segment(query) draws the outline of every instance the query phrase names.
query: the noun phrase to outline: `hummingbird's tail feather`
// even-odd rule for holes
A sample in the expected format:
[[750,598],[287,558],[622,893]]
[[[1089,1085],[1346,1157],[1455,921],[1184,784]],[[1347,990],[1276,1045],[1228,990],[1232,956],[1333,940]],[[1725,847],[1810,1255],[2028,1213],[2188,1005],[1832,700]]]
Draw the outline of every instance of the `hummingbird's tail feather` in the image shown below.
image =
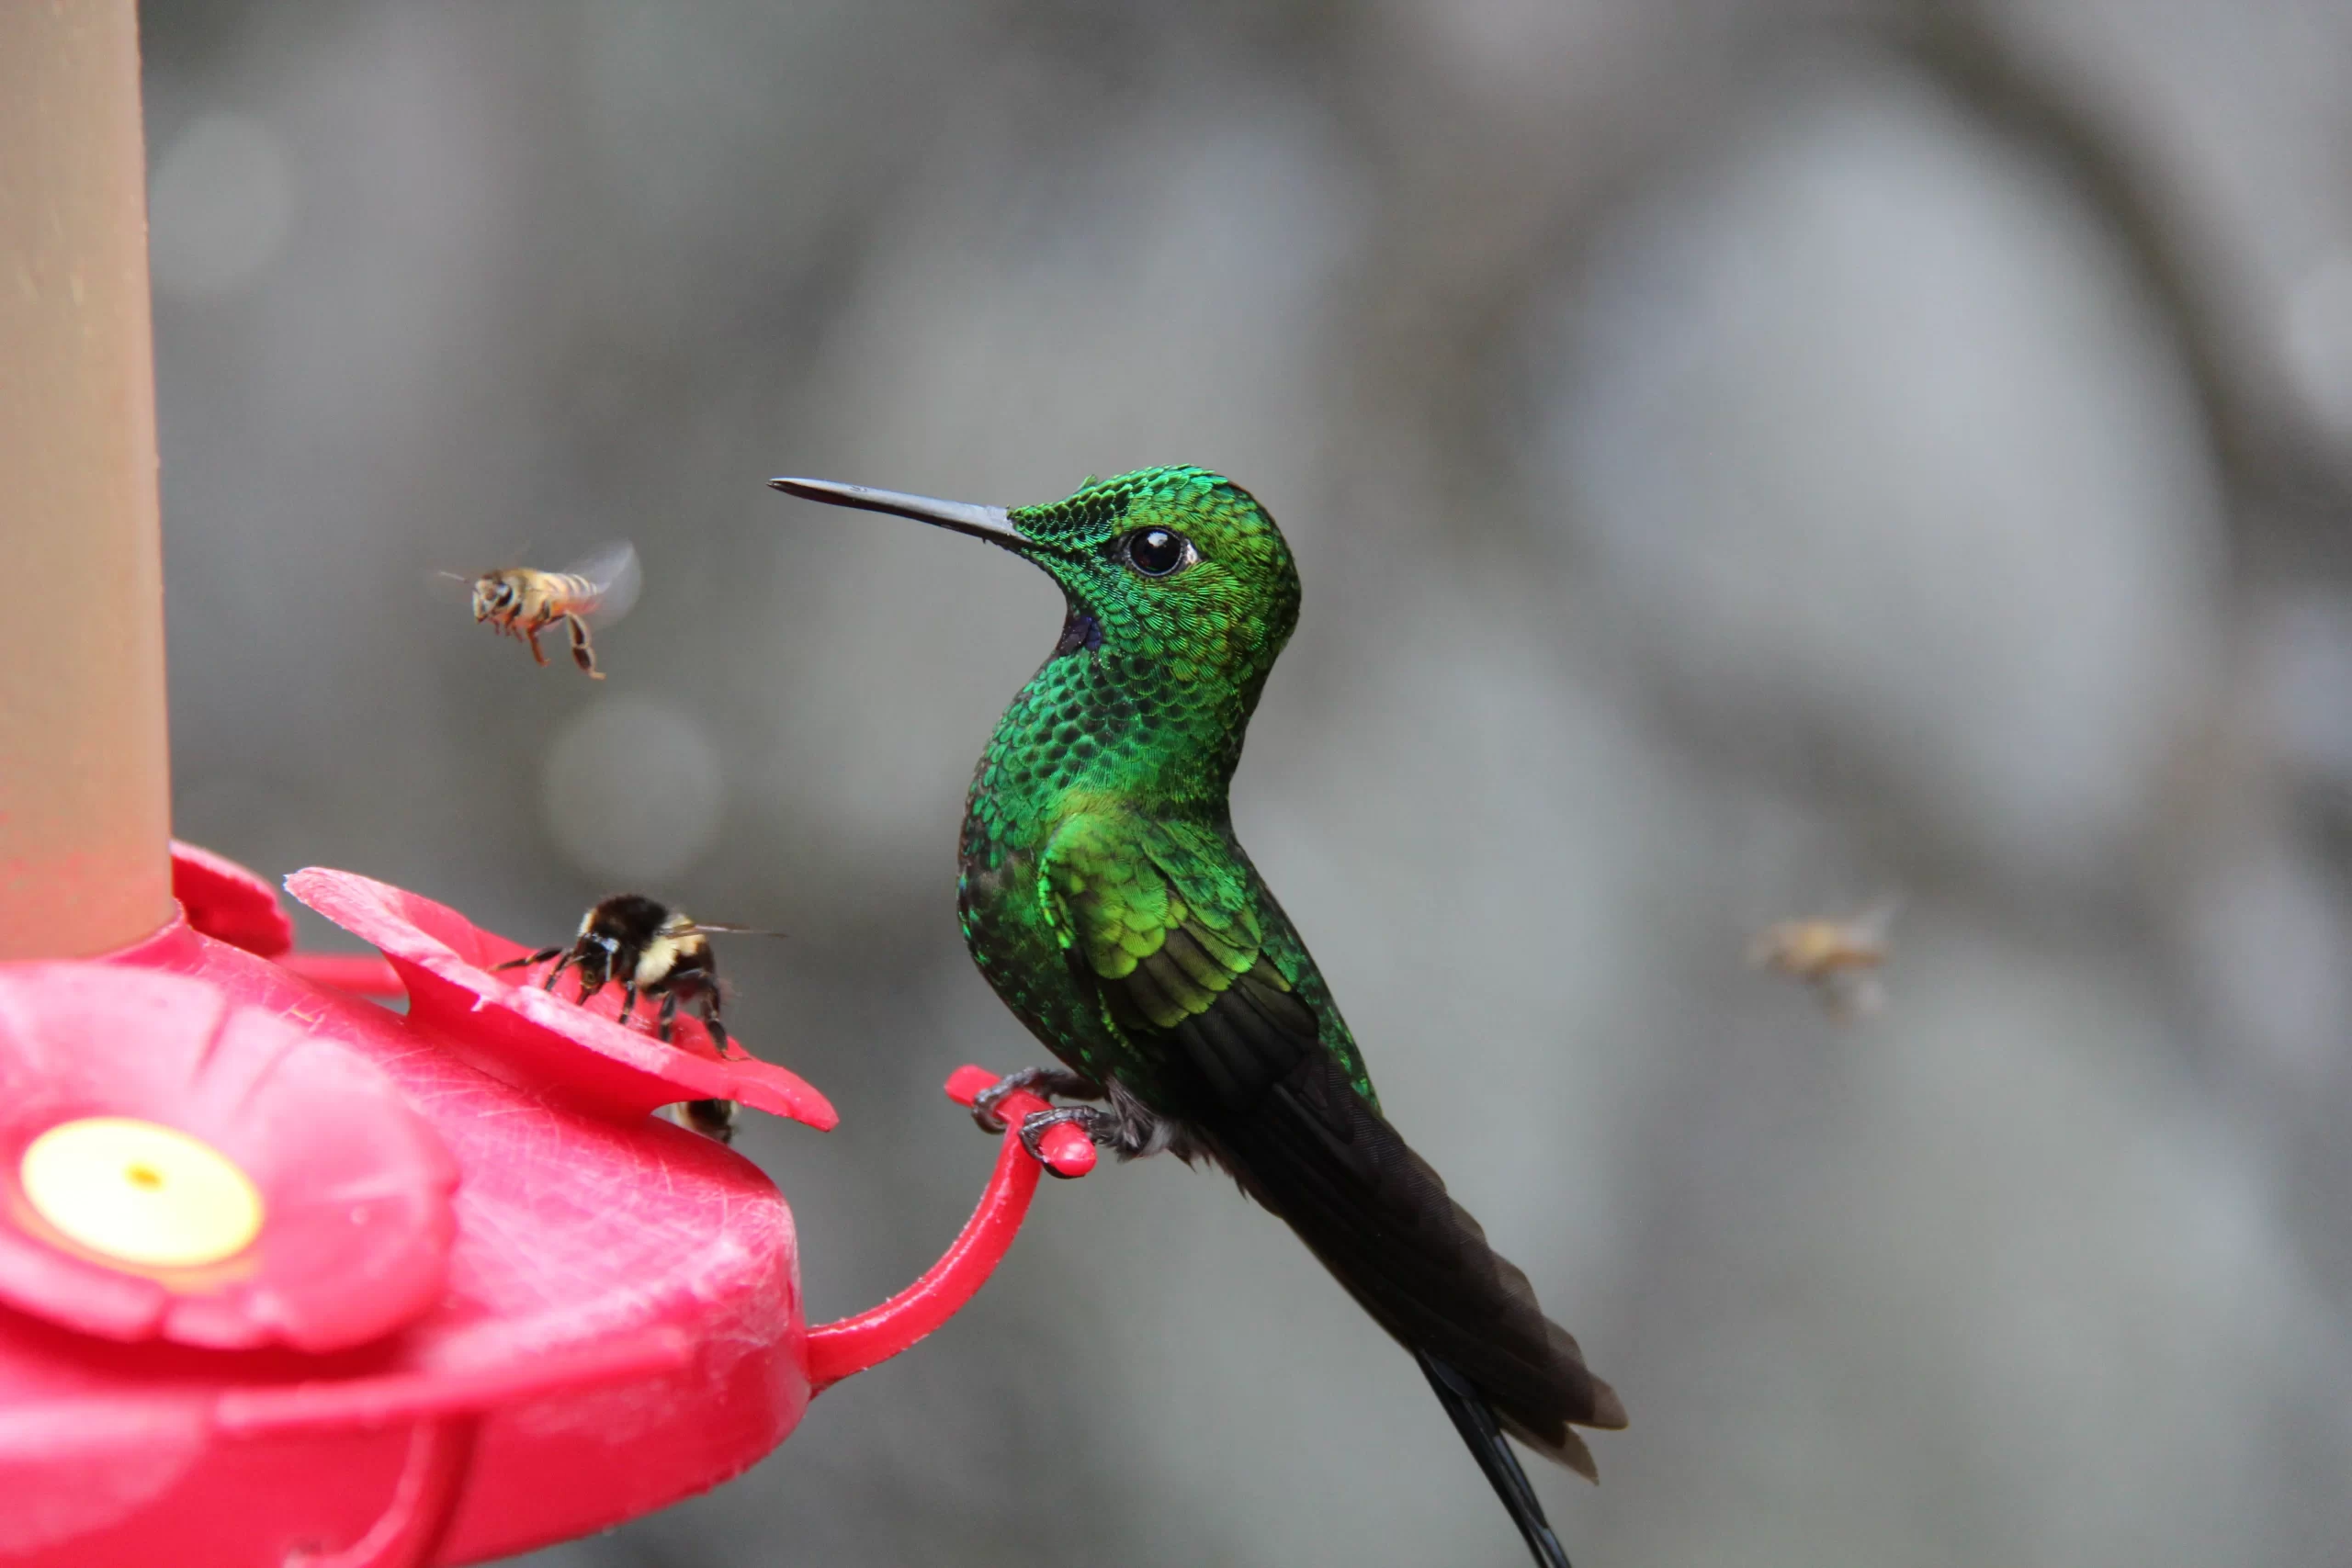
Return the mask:
[[1476,1221],[1447,1194],[1442,1179],[1351,1085],[1341,1065],[1324,1051],[1301,1052],[1270,1090],[1247,1106],[1227,1104],[1197,1126],[1204,1140],[1255,1199],[1286,1221],[1371,1316],[1419,1358],[1471,1447],[1540,1556],[1545,1549],[1534,1529],[1544,1517],[1494,1426],[1589,1480],[1597,1477],[1591,1455],[1573,1427],[1620,1428],[1626,1423],[1617,1394],[1588,1369],[1575,1338],[1543,1314],[1525,1274],[1493,1250]]
[[1521,1533],[1541,1568],[1573,1568],[1514,1454],[1504,1438],[1495,1414],[1467,1380],[1449,1365],[1421,1351],[1416,1357],[1443,1407]]

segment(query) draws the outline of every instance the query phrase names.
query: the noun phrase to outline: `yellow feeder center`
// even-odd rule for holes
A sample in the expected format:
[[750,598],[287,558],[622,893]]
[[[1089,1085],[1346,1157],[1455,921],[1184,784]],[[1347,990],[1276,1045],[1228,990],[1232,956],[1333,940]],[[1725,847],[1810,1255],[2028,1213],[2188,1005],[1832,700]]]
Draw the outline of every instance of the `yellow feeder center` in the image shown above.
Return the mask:
[[264,1223],[261,1193],[237,1166],[205,1142],[171,1127],[132,1118],[96,1117],[62,1123],[43,1133],[27,1149],[18,1170],[23,1192],[40,1217],[72,1241],[113,1260],[153,1267],[189,1267],[215,1263],[237,1255],[252,1242]]

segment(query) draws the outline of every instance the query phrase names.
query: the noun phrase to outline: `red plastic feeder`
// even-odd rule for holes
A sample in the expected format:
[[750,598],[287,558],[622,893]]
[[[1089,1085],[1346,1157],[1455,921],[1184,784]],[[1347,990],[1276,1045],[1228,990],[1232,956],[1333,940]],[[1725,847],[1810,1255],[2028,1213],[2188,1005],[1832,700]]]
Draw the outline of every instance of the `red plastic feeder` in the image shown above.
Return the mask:
[[[136,14],[130,0],[0,4],[0,451],[16,563],[38,586],[0,620],[0,1564],[70,1568],[403,1568],[497,1557],[615,1524],[738,1474],[789,1434],[814,1393],[912,1344],[967,1301],[1004,1254],[1033,1195],[1038,1167],[1008,1134],[978,1211],[942,1262],[892,1302],[840,1325],[805,1325],[791,1214],[769,1180],[731,1150],[650,1114],[667,1102],[720,1096],[824,1129],[835,1119],[822,1095],[780,1066],[719,1057],[692,1020],[674,1046],[489,967],[522,950],[430,900],[338,872],[301,873],[295,890],[383,955],[299,954],[277,891],[238,865],[184,845],[170,854],[164,624]],[[1046,1155],[1065,1175],[1091,1167],[1094,1151],[1069,1128]],[[967,1101],[989,1075],[967,1068],[953,1089]],[[408,993],[404,1015],[361,998]]]
[[[836,1120],[823,1096],[779,1066],[718,1055],[691,1020],[673,1046],[616,1021],[612,995],[578,1006],[493,964],[526,950],[424,897],[345,873],[311,869],[288,880],[303,901],[377,945],[410,999],[401,1016],[305,976],[273,890],[233,863],[175,845],[180,920],[104,960],[0,964],[0,1563],[71,1567],[393,1568],[479,1562],[607,1527],[737,1475],[789,1434],[813,1393],[906,1348],[944,1322],[993,1271],[1024,1216],[1039,1169],[1008,1132],[978,1207],[940,1264],[890,1303],[839,1324],[805,1325],[790,1211],[768,1179],[742,1156],[650,1113],[679,1100],[724,1097],[823,1129]],[[1082,1175],[1095,1151],[1067,1126],[1046,1144],[1057,1174]],[[967,1066],[948,1089],[967,1105],[993,1076]],[[345,961],[347,983],[381,986],[381,964]],[[1013,1121],[1042,1102],[1017,1095],[1004,1108]]]

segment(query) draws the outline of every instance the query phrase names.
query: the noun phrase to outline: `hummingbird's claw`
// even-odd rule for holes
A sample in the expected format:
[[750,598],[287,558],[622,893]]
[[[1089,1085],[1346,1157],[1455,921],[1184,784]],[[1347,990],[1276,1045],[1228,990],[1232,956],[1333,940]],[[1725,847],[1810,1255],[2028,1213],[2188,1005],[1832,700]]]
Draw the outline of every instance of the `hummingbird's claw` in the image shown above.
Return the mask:
[[1101,1100],[1105,1092],[1100,1084],[1079,1073],[1055,1066],[1033,1066],[1007,1075],[975,1098],[971,1106],[972,1116],[981,1130],[993,1135],[1005,1132],[1006,1123],[996,1109],[1007,1096],[1019,1091],[1033,1091],[1043,1097],[1057,1096],[1085,1100]]
[[1107,1141],[1115,1134],[1116,1119],[1111,1113],[1094,1106],[1068,1106],[1031,1112],[1021,1123],[1019,1136],[1024,1148],[1050,1175],[1066,1179],[1068,1175],[1049,1159],[1043,1145],[1044,1135],[1057,1126],[1067,1124],[1078,1126],[1091,1141],[1099,1145]]

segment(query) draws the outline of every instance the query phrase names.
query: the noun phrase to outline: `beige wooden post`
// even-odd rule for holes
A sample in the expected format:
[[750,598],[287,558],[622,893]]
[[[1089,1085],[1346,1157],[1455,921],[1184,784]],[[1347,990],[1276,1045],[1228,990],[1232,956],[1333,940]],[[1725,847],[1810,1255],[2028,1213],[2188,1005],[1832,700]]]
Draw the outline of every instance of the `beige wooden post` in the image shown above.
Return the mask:
[[88,954],[137,940],[170,917],[168,769],[159,519],[138,45],[133,0],[0,0],[0,959]]

